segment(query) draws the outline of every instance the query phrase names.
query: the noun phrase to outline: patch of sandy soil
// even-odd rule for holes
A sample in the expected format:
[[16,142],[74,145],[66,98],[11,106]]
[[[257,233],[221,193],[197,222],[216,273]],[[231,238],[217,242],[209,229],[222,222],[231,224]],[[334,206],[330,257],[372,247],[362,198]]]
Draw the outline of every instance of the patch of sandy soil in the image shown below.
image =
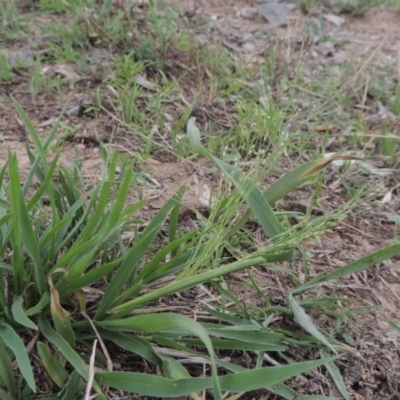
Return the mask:
[[[381,399],[400,399],[400,347],[395,334],[384,321],[384,316],[400,324],[400,260],[395,258],[362,273],[345,277],[337,289],[342,296],[360,298],[363,306],[381,306],[380,310],[363,314],[347,326],[354,341],[353,346],[360,357],[344,356],[338,363],[352,397],[357,400]],[[209,33],[216,41],[220,41],[239,61],[250,65],[262,61],[265,51],[276,37],[288,46],[283,46],[286,57],[295,57],[290,51],[292,43],[302,43],[304,36],[304,19],[293,2],[287,1],[289,13],[287,24],[272,31],[270,25],[257,14],[257,1],[232,0],[198,1],[168,0],[188,12],[208,14],[216,28]],[[332,63],[342,65],[350,55],[358,54],[360,58],[360,76],[353,77],[355,84],[361,76],[364,67],[371,63],[397,63],[400,42],[399,13],[381,7],[370,11],[362,18],[349,15],[340,15],[340,26],[326,20],[327,28],[352,41],[344,50],[317,43],[306,50],[304,60],[312,65]],[[305,244],[309,257],[310,274],[332,270],[387,244],[396,234],[393,225],[386,224],[386,216],[399,210],[399,202],[395,197],[385,208],[366,212],[364,216],[348,219],[319,239]],[[70,138],[55,137],[64,144],[60,162],[68,166],[78,150],[82,159],[84,172],[89,178],[96,177],[101,160],[98,142],[111,142],[123,152],[134,157],[135,147],[142,145],[139,139],[135,139],[120,126],[111,109],[94,118],[71,111],[76,105],[86,101],[89,92],[79,85],[64,120],[71,126],[81,125],[78,134]],[[145,196],[149,198],[147,209],[150,214],[155,210],[184,183],[189,187],[185,200],[189,209],[206,209],[209,192],[216,187],[215,179],[207,174],[207,163],[190,164],[174,157],[161,157],[147,161],[145,169],[149,183],[141,188]],[[46,93],[39,94],[34,104],[27,89],[28,76],[23,72],[8,85],[3,85],[3,96],[14,95],[32,120],[39,133],[45,137],[62,108],[59,101]],[[0,112],[1,129],[0,164],[6,161],[8,147],[17,154],[22,174],[30,167],[25,150],[28,134],[9,100]],[[284,275],[256,269],[251,270],[265,295],[269,297],[274,305],[286,304],[285,294],[292,284]],[[321,373],[312,377],[299,378],[290,383],[299,393],[338,396],[329,378]],[[263,300],[257,293],[238,283],[248,278],[245,273],[233,274],[229,289],[248,306],[262,306]],[[311,192],[303,188],[287,198],[281,207],[291,209],[291,202],[306,205]],[[343,192],[332,190],[327,183],[326,189],[332,205],[341,204]],[[303,269],[300,256],[294,262],[284,265],[300,275]],[[292,358],[301,360],[318,355],[312,354],[304,355],[290,348]],[[255,393],[252,398],[262,398],[263,393]],[[283,327],[286,321],[273,321]],[[325,287],[329,292],[334,287]],[[275,399],[274,395],[264,398]]]

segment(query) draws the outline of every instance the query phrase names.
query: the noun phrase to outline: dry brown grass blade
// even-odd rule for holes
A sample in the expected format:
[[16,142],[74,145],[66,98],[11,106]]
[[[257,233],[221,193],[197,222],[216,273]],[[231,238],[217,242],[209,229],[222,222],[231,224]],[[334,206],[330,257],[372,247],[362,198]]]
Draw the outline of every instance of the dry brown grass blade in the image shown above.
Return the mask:
[[95,356],[96,352],[97,340],[95,340],[93,346],[92,355],[91,353],[89,368],[89,378],[87,384],[84,400],[90,400],[90,394],[94,380],[95,366]]
[[350,155],[339,155],[324,159],[320,159],[315,161],[316,165],[312,168],[305,172],[304,177],[312,177],[317,175],[327,166],[333,162],[336,161],[340,160],[345,161],[350,161],[355,160],[364,161],[364,159],[362,158]]

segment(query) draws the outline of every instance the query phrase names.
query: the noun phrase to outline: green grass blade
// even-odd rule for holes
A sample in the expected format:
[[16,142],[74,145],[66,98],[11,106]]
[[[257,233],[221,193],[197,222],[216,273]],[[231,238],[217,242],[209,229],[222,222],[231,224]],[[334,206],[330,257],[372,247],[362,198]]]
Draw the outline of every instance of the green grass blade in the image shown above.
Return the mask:
[[[269,205],[272,206],[277,202],[293,191],[307,183],[326,167],[328,165],[334,161],[342,159],[346,160],[353,158],[346,156],[336,156],[326,159],[318,159],[301,165],[285,174],[267,188],[263,193]],[[226,237],[230,237],[242,227],[250,217],[252,213],[252,209],[248,209],[238,222],[227,232]]]
[[98,281],[113,272],[122,262],[122,258],[120,258],[108,263],[100,266],[96,268],[91,270],[82,276],[72,281],[69,281],[62,285],[62,291],[63,295],[73,292],[85,286],[89,286],[93,283]]
[[264,332],[253,332],[248,330],[247,327],[239,327],[243,330],[237,330],[236,327],[212,328],[207,327],[207,331],[209,335],[221,337],[229,339],[236,340],[240,341],[244,343],[255,343],[263,345],[269,345],[278,343],[282,337],[282,335],[278,333]]
[[118,194],[116,199],[111,208],[108,227],[106,231],[110,231],[112,228],[119,220],[127,199],[132,180],[133,171],[134,169],[132,164],[126,168],[126,172],[127,171],[125,175],[122,183],[118,189]]
[[4,345],[3,340],[0,340],[0,380],[7,389],[12,399],[17,399],[16,390],[16,386],[13,368],[11,361]]
[[337,357],[329,358],[331,359],[302,362],[283,366],[267,367],[249,370],[225,376],[219,378],[222,390],[225,390],[233,392],[242,392],[259,389],[263,387],[276,385],[294,376],[298,375],[325,364],[327,362],[334,361]]
[[[127,330],[131,330],[149,333],[166,332],[178,329],[185,332],[185,333],[197,336],[201,339],[208,351],[211,361],[213,380],[214,397],[218,399],[222,398],[220,393],[219,384],[217,380],[217,371],[212,344],[207,332],[202,326],[201,324],[188,317],[182,315],[169,313],[159,313],[155,319],[153,315],[141,315],[120,320],[96,321],[99,326],[118,331]],[[194,392],[198,390],[190,390]]]
[[45,292],[37,304],[29,309],[25,311],[25,315],[28,316],[37,314],[41,312],[50,302],[50,297],[48,292]]
[[[162,369],[165,377],[175,380],[179,379],[190,378],[191,376],[181,363],[174,359],[170,357],[164,357]],[[201,398],[196,392],[190,393],[190,397],[196,400],[201,400]]]
[[36,392],[36,387],[32,369],[28,355],[27,351],[24,344],[18,334],[9,326],[9,325],[2,323],[4,324],[0,324],[0,336],[6,345],[8,347],[9,347],[14,354],[16,358],[19,369],[27,384],[32,391]]
[[217,318],[218,321],[224,322],[237,326],[246,325],[250,325],[252,321],[246,320],[246,319],[233,316],[227,313],[221,312],[209,307],[202,307],[202,309],[211,315]]
[[[49,323],[45,318],[41,318],[39,322],[39,326],[42,333],[47,340],[49,340],[80,375],[83,379],[88,380],[88,366],[82,359],[79,355],[69,344],[63,337],[51,328]],[[96,381],[95,383],[94,381],[93,386],[99,394],[104,395]]]
[[44,144],[42,145],[34,128],[31,122],[21,106],[14,97],[11,96],[13,102],[15,106],[18,113],[23,121],[28,132],[31,136],[35,144],[39,144],[39,148],[37,148],[39,155],[34,161],[22,188],[22,192],[26,194],[32,182],[33,178],[37,171],[40,161],[42,161],[45,169],[47,166],[47,162],[45,152],[52,141],[54,137],[58,130],[58,126],[69,104],[69,100],[67,100],[51,131],[47,137]]
[[[34,264],[35,280],[39,293],[43,294],[46,289],[46,284],[42,261],[38,245],[27,208],[25,202],[20,185],[19,178],[19,172],[16,155],[12,155],[10,161],[10,177],[13,177],[10,181],[12,204],[14,220],[14,230],[15,242],[19,242],[18,247],[23,243]],[[20,264],[22,260],[18,260],[18,268],[14,267],[16,270],[23,267]],[[20,294],[19,289],[16,294]],[[22,272],[18,271],[19,276]]]
[[196,246],[195,250],[190,242],[189,245],[174,257],[162,265],[151,273],[145,277],[145,283],[149,284],[168,276],[172,276],[182,271],[186,267],[187,269],[188,262],[194,263],[197,261],[198,255],[202,252],[203,245]]
[[51,181],[54,176],[54,172],[57,166],[57,163],[59,158],[59,154],[57,154],[54,159],[50,166],[44,179],[39,188],[33,195],[30,199],[27,204],[27,209],[30,210],[35,206],[42,197],[44,193],[48,188],[49,185]]
[[101,222],[104,222],[104,216],[106,213],[106,208],[110,202],[109,196],[114,183],[116,167],[117,167],[118,153],[114,153],[109,165],[108,170],[109,172],[106,180],[102,183],[99,195],[98,196],[98,200],[96,203],[93,215],[88,219],[82,233],[77,241],[77,244],[84,243],[97,231],[97,229]]
[[111,311],[116,314],[109,318],[119,318],[127,314],[139,306],[162,297],[193,287],[197,285],[239,270],[255,265],[263,264],[266,260],[262,257],[255,257],[242,260],[227,265],[192,276],[187,277],[173,282],[165,286],[147,293],[113,308]]
[[329,348],[336,354],[338,354],[336,350],[326,338],[318,329],[311,320],[309,316],[305,312],[298,302],[294,298],[290,292],[288,296],[288,301],[290,308],[299,324],[308,332],[314,337],[322,343]]
[[[55,240],[55,248],[57,255],[61,249],[60,245],[64,236],[68,230],[75,216],[71,215],[65,217],[61,220],[57,222],[54,226],[49,225],[45,230],[40,238],[39,243],[39,247],[42,254],[47,245],[53,240]],[[51,260],[54,261],[54,257],[50,257]]]
[[37,134],[35,129],[32,123],[27,115],[21,106],[15,98],[11,97],[15,107],[28,133],[32,139],[41,159],[43,163],[43,167],[47,170],[47,163],[45,150],[38,135]]
[[139,281],[146,281],[146,278],[150,275],[152,275],[153,279],[157,279],[157,274],[160,263],[166,258],[169,253],[175,253],[179,246],[189,241],[196,235],[196,231],[192,231],[178,239],[168,244],[161,249],[154,257],[151,261],[147,263],[145,267],[139,273],[136,278]]
[[17,398],[13,398],[8,395],[4,390],[0,388],[0,396],[1,400],[14,400]]
[[[346,400],[350,400],[350,397],[348,391],[347,391],[345,383],[341,374],[334,362],[329,362],[325,365],[329,373],[337,388],[340,392],[344,398]],[[329,358],[328,354],[323,350],[320,351],[321,357],[322,359],[326,359]]]
[[52,274],[55,270],[59,270],[65,268],[69,269],[69,275],[64,276],[64,280],[69,281],[71,272],[70,270],[74,264],[79,263],[79,260],[86,255],[91,253],[96,246],[101,242],[102,236],[101,234],[89,239],[78,246],[71,246],[65,255],[61,259],[50,271]]
[[173,380],[159,376],[141,373],[123,372],[98,372],[94,375],[102,379],[102,383],[113,388],[144,396],[149,396],[163,398],[175,398],[181,396],[185,396],[193,392],[196,392],[211,388],[212,384],[210,378],[190,378],[178,380]]
[[[165,378],[146,374],[126,372],[97,372],[96,376],[101,377],[104,384],[114,388],[142,395],[152,396],[166,398],[170,397],[185,396],[192,392],[197,392],[211,388],[211,380],[208,378],[191,378],[172,380]],[[334,360],[336,358],[331,358],[324,361],[318,360],[314,361],[310,361],[284,366],[259,368],[259,369],[248,370],[220,377],[219,380],[222,390],[236,393],[259,389],[278,384],[283,381],[297,375],[318,367],[327,362]]]
[[[67,400],[76,399],[80,398],[80,395],[82,390],[83,380],[81,376],[75,371],[73,371],[69,377],[68,381],[67,382],[64,397],[63,395],[62,400]],[[56,399],[59,400],[59,397]]]
[[219,167],[232,181],[239,190],[241,194],[246,201],[249,207],[271,239],[280,234],[285,232],[285,228],[280,224],[263,194],[254,184],[251,180],[243,175],[240,170],[231,165],[224,162],[213,156],[201,145],[200,138],[200,133],[195,124],[195,118],[191,118],[188,122],[187,127],[187,135],[193,149],[206,157],[216,163]]
[[51,328],[49,322],[43,318],[41,318],[39,324],[41,331],[46,339],[53,344],[62,355],[85,380],[89,379],[88,378],[88,366],[63,337]]
[[59,389],[63,388],[68,379],[68,374],[66,370],[58,358],[53,355],[49,347],[42,342],[38,342],[37,347],[38,353],[41,360],[44,368],[47,374],[51,380]]
[[[168,339],[164,337],[157,335],[152,335],[151,339],[157,343],[168,347],[187,352],[196,356],[203,357],[205,355],[194,351],[190,348],[181,345],[175,340]],[[297,394],[294,390],[283,384],[276,384],[276,385],[264,387],[273,393],[280,395],[283,399],[294,400]],[[218,358],[216,361],[218,365],[222,367],[231,372],[235,373],[244,371],[248,370],[244,367],[231,363],[225,361]]]
[[112,331],[105,329],[99,328],[98,330],[102,338],[105,339],[110,340],[123,349],[129,351],[142,357],[148,361],[152,363],[161,367],[162,365],[162,360],[160,356],[156,353],[151,345],[148,341],[144,339],[139,337],[129,336],[118,332]]
[[[179,215],[181,208],[181,203],[178,203],[173,209],[170,214],[169,223],[169,238],[168,236],[169,243],[173,243],[175,241],[178,228],[178,223]],[[177,253],[177,249],[173,249],[171,252],[171,258],[173,258]]]
[[24,267],[22,234],[21,229],[22,223],[21,219],[23,218],[19,211],[20,204],[23,200],[21,197],[20,176],[16,156],[9,153],[9,173],[11,178],[9,185],[9,193],[12,215],[12,221],[13,227],[12,231],[13,243],[12,242],[13,250],[13,261],[14,293],[17,295],[21,295],[23,291]]
[[183,186],[175,194],[171,199],[167,201],[152,220],[147,227],[141,236],[127,254],[124,261],[115,274],[108,285],[96,314],[95,319],[102,319],[115,302],[122,288],[135,271],[138,263],[149,247],[152,244],[161,228],[163,223],[171,209],[175,207],[177,203],[181,202],[185,189]]
[[[227,350],[250,351],[267,351],[282,352],[286,350],[285,346],[274,344],[267,344],[253,343],[248,340],[246,341],[233,340],[217,339],[212,339],[212,344],[214,349]],[[202,346],[201,340],[191,339],[184,339],[180,342],[187,344],[200,347]]]
[[400,254],[400,244],[394,244],[394,245],[386,247],[383,249],[371,253],[332,272],[327,274],[318,276],[305,285],[303,285],[296,289],[292,293],[296,295],[303,293],[313,288],[322,282],[326,282],[330,280],[337,279],[345,275],[348,275],[362,271],[380,263],[399,254]]
[[68,266],[68,272],[57,285],[60,289],[60,292],[64,297],[66,289],[66,286],[82,276],[87,269],[91,267],[96,258],[96,254],[98,254],[99,250],[99,245],[101,242],[101,238],[96,237],[86,243],[89,244],[83,248],[71,261]]
[[38,327],[27,317],[23,308],[23,297],[22,295],[18,295],[14,297],[13,304],[11,309],[13,317],[14,317],[15,321],[24,326],[37,331]]
[[395,330],[399,335],[400,333],[400,326],[395,323],[392,321],[386,318],[384,318],[385,320],[393,330]]

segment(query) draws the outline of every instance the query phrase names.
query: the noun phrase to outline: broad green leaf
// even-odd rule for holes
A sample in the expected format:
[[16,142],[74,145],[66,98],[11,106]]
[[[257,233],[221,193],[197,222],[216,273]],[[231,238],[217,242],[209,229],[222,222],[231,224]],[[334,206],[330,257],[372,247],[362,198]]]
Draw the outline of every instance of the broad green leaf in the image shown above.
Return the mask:
[[298,302],[294,299],[292,294],[290,292],[288,296],[288,301],[290,308],[299,324],[308,332],[314,337],[322,343],[329,348],[336,354],[338,354],[336,350],[333,346],[327,339],[318,329],[311,320],[309,316],[305,312]]
[[24,344],[18,334],[7,324],[2,323],[0,326],[0,336],[3,340],[7,347],[9,347],[15,356],[17,361],[18,366],[27,384],[31,389],[32,391],[36,392],[36,387],[32,369],[26,348]]
[[51,380],[59,389],[63,388],[68,379],[68,374],[63,365],[58,358],[53,355],[49,347],[41,342],[37,342],[37,348],[39,356],[42,362],[42,364]]
[[17,322],[22,325],[31,329],[37,330],[38,329],[36,325],[27,317],[25,312],[23,308],[23,297],[22,295],[18,295],[14,297],[14,299],[12,307],[12,313],[15,320]]

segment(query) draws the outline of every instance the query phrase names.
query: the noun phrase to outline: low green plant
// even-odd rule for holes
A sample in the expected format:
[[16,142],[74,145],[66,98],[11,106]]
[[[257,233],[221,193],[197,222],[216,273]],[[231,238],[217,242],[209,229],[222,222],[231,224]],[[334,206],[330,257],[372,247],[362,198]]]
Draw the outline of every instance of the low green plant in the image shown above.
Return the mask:
[[[0,365],[1,395],[5,398],[17,399],[31,396],[37,389],[28,349],[28,338],[36,332],[37,340],[34,350],[53,387],[52,399],[72,399],[94,390],[98,398],[107,398],[107,387],[138,394],[165,398],[187,395],[198,398],[197,392],[212,388],[216,399],[222,399],[222,392],[240,392],[264,388],[292,400],[297,394],[282,382],[290,377],[324,364],[334,374],[340,388],[342,383],[333,363],[335,357],[328,357],[324,347],[336,354],[343,346],[338,341],[328,337],[314,325],[295,296],[313,290],[322,282],[362,270],[399,252],[400,244],[376,253],[329,274],[324,274],[301,284],[288,295],[289,311],[309,334],[307,341],[321,348],[321,359],[273,367],[263,367],[262,355],[254,369],[247,369],[220,359],[214,351],[218,349],[255,351],[261,355],[268,351],[285,352],[285,345],[304,342],[266,328],[265,324],[255,323],[254,318],[232,317],[230,313],[207,309],[216,319],[216,323],[198,322],[188,317],[168,312],[153,313],[155,301],[208,281],[216,285],[221,277],[235,271],[291,258],[294,245],[311,233],[305,229],[299,234],[282,226],[270,206],[278,200],[317,174],[334,159],[312,161],[286,174],[263,193],[236,168],[214,157],[201,146],[199,133],[192,119],[188,123],[188,134],[192,147],[213,161],[232,182],[250,209],[231,221],[229,217],[204,229],[181,233],[178,228],[178,220],[184,188],[179,189],[143,229],[137,216],[146,201],[127,202],[134,172],[133,168],[125,167],[122,175],[116,175],[118,155],[102,150],[105,161],[97,184],[88,190],[78,168],[72,171],[57,167],[58,155],[49,165],[46,156],[61,117],[43,144],[22,108],[16,101],[15,106],[33,141],[36,155],[27,147],[31,167],[25,180],[21,182],[17,157],[11,153],[0,174],[0,253],[3,261],[0,266],[2,274],[0,296]],[[271,239],[271,245],[233,262],[224,262],[222,258],[215,259],[216,250],[225,245],[242,227],[252,213]],[[128,371],[113,371],[113,360],[109,354],[110,345],[140,357],[161,370],[164,376]],[[158,346],[167,346],[204,358],[209,373],[203,378],[192,377],[178,361],[157,351]],[[89,305],[85,295],[95,290],[102,295]],[[16,377],[13,370],[13,361],[19,366],[20,378]],[[124,237],[129,232],[133,233],[133,241],[128,243]],[[226,208],[225,214],[239,211]],[[164,245],[157,245],[162,237]]]
[[[215,398],[221,398],[221,391],[239,391],[272,386],[293,375],[326,362],[321,360],[278,369],[276,374],[266,375],[270,369],[249,371],[253,377],[250,381],[239,368],[216,358],[212,344],[229,348],[238,346],[244,349],[254,342],[254,331],[258,332],[260,350],[285,350],[280,343],[280,335],[273,335],[253,326],[246,327],[239,336],[227,327],[218,329],[173,313],[146,313],[130,317],[132,311],[159,299],[236,270],[266,262],[263,256],[255,256],[214,269],[203,268],[195,272],[187,273],[204,255],[201,251],[201,232],[193,231],[183,235],[178,232],[177,221],[184,188],[180,189],[158,212],[144,230],[138,230],[140,223],[135,216],[146,201],[142,200],[126,205],[134,168],[124,168],[125,176],[117,177],[116,172],[118,156],[104,153],[106,160],[99,183],[88,192],[78,170],[74,172],[57,168],[58,156],[48,165],[45,152],[55,136],[56,126],[43,144],[19,104],[15,103],[19,114],[34,142],[37,156],[27,149],[32,166],[25,181],[21,181],[17,157],[10,153],[8,162],[1,172],[0,232],[1,270],[3,275],[0,299],[0,350],[4,356],[0,375],[5,396],[20,398],[27,393],[37,391],[26,345],[21,339],[31,332],[39,333],[36,351],[57,395],[52,398],[78,398],[83,380],[90,381],[89,354],[95,340],[111,343],[136,354],[159,366],[164,372],[164,378],[142,373],[111,371],[112,363],[105,346],[95,352],[98,366],[109,371],[94,374],[93,389],[100,398],[106,398],[105,385],[146,395],[166,397],[183,395],[213,387]],[[188,335],[198,337],[197,349],[204,344],[211,369],[211,378],[190,378],[188,372],[173,359],[158,354],[153,347],[154,343],[183,346]],[[87,308],[84,288],[95,288],[103,293],[95,307]],[[155,248],[155,242],[163,230],[169,214],[169,226],[166,246]],[[16,359],[24,384],[17,385],[11,365]],[[217,366],[232,372],[236,379],[218,376]],[[133,243],[127,244],[122,237],[126,231],[136,232]],[[39,188],[31,192],[34,177],[40,181]],[[168,277],[176,277],[172,282],[159,285]],[[86,354],[78,350],[78,344],[87,350]],[[43,203],[44,194],[48,199],[48,204]],[[13,282],[5,287],[4,282]]]

